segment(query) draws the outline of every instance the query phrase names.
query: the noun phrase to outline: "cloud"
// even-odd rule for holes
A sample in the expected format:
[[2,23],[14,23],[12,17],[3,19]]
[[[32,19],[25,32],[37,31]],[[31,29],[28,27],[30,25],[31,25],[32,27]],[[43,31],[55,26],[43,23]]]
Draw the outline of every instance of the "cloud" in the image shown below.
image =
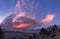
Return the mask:
[[42,19],[40,22],[44,24],[46,23],[50,23],[52,21],[54,21],[52,20],[56,17],[55,16],[54,14],[49,14],[44,18],[46,19]]
[[24,14],[21,15],[21,13],[19,14],[12,14],[8,16],[3,20],[2,24],[5,26],[9,26],[13,28],[18,28],[16,29],[20,28],[18,29],[25,28],[32,27],[38,24],[38,22],[34,19],[31,18],[33,17],[29,17]]
[[15,29],[23,29],[30,28],[43,25],[44,24],[49,23],[54,19],[55,15],[51,14],[48,14],[45,19],[42,19],[39,23],[38,20],[34,19],[31,18],[33,17],[29,18],[30,17],[24,14],[21,15],[21,13],[18,14],[12,14],[7,17],[4,19],[2,24],[5,26],[9,26]]
[[[38,24],[37,21],[26,17],[19,17],[21,18],[17,18],[17,20],[15,22],[16,24],[14,24],[14,27],[17,28],[26,28],[36,26]],[[17,21],[17,23],[16,22]]]
[[[5,17],[2,23],[4,26],[9,26],[16,29],[24,29],[25,28],[26,29],[26,28],[35,27],[35,26],[40,26],[47,23],[50,23],[54,19],[55,15],[52,14],[48,14],[45,19],[40,20],[40,22],[38,20],[36,20],[36,17],[32,15],[30,15],[34,13],[31,13],[31,12],[35,12],[35,8],[37,10],[39,6],[38,1],[36,5],[34,5],[35,1],[32,2],[32,3],[29,2],[29,3],[26,3],[24,0],[19,0],[17,1],[16,8],[18,8],[16,9],[17,10],[17,12],[15,12],[15,14],[12,14],[6,17],[6,18]],[[28,15],[27,12],[31,13],[31,14]],[[23,12],[23,8],[25,8]],[[26,13],[26,9],[28,10]],[[21,2],[23,2],[21,3]],[[18,10],[17,10],[18,9]],[[34,14],[35,14],[35,13]]]

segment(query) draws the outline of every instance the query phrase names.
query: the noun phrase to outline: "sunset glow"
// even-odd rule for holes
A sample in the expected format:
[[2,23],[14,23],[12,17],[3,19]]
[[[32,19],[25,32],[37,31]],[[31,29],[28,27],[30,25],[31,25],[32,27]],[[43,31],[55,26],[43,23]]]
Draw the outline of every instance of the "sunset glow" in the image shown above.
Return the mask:
[[56,15],[50,14],[48,14],[45,19],[43,19],[42,18],[41,23],[45,24],[46,23],[50,23],[52,20],[53,22],[53,20],[55,16]]

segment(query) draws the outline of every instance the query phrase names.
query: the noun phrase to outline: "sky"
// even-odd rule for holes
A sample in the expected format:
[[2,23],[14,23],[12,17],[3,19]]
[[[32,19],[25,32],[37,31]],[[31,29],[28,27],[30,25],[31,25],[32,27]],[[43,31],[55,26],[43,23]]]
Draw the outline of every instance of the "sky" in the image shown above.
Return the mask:
[[[55,16],[54,20],[52,22],[49,23],[44,25],[46,27],[45,25],[53,25],[53,24],[57,24],[60,25],[60,0],[24,0],[26,2],[20,5],[22,5],[26,3],[27,4],[27,7],[26,6],[22,6],[22,9],[19,9],[27,13],[27,14],[29,14],[29,15],[34,15],[36,17],[37,20],[41,20],[41,19],[44,19],[47,14],[54,14]],[[5,16],[9,15],[9,14],[13,14],[15,12],[15,9],[16,9],[16,4],[18,0],[0,0],[0,19],[2,19]],[[31,9],[31,7],[34,7],[34,8],[32,8],[32,10],[30,10]],[[31,4],[29,5],[29,4]],[[31,5],[31,7],[30,6]],[[25,7],[25,8],[24,8]],[[30,7],[30,8],[29,7]]]

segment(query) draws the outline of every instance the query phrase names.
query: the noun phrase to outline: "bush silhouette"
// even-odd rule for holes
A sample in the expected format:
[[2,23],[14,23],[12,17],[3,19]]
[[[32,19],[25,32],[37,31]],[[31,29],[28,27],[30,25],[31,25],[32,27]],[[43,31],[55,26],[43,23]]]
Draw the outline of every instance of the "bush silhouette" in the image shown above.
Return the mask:
[[4,33],[1,28],[1,25],[0,28],[0,39],[3,39],[4,37]]

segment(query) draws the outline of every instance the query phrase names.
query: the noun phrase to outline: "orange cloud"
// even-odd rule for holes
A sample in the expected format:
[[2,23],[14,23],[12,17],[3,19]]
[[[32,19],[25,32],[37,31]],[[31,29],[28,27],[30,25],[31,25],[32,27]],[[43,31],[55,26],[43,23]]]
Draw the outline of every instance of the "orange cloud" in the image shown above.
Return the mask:
[[26,23],[28,24],[21,24],[13,26],[15,28],[19,29],[24,28],[26,28],[32,25],[30,24]]
[[51,14],[48,14],[45,19],[43,19],[42,18],[41,23],[46,24],[44,23],[49,23],[54,19],[55,15]]

